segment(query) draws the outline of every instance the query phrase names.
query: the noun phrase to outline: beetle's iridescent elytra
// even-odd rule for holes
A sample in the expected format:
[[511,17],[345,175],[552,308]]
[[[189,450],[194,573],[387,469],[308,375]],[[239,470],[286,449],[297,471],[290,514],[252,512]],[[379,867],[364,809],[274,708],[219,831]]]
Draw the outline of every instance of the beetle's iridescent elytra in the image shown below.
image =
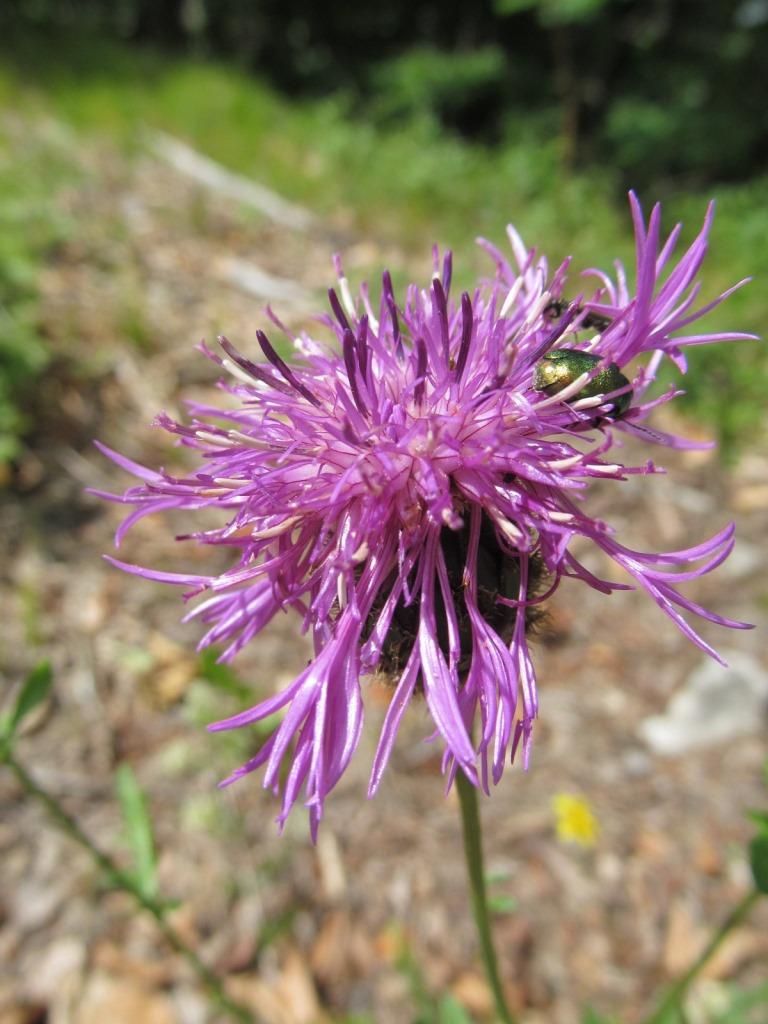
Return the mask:
[[[533,388],[549,395],[557,394],[583,374],[591,371],[599,364],[603,364],[601,368],[595,375],[570,401],[575,401],[610,393],[629,386],[630,382],[620,371],[615,363],[604,363],[604,357],[577,349],[561,348],[550,352],[535,365]],[[620,418],[630,408],[633,391],[629,390],[611,399],[610,419]]]

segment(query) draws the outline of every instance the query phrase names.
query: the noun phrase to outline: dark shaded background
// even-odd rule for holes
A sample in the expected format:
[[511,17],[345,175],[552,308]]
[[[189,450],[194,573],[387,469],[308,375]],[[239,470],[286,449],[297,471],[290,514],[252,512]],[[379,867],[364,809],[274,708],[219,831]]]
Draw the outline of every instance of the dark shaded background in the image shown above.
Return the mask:
[[367,0],[348,5],[270,0],[184,0],[180,2],[13,0],[3,6],[0,24],[7,33],[22,28],[100,33],[131,42],[156,44],[171,52],[223,58],[266,77],[290,96],[346,93],[355,112],[382,120],[427,113],[453,132],[491,145],[504,135],[509,118],[521,113],[566,136],[568,159],[577,164],[599,163],[614,168],[619,189],[746,179],[763,170],[768,150],[768,76],[764,73],[768,43],[768,4],[763,0],[487,0],[478,3],[392,0],[386,4]]

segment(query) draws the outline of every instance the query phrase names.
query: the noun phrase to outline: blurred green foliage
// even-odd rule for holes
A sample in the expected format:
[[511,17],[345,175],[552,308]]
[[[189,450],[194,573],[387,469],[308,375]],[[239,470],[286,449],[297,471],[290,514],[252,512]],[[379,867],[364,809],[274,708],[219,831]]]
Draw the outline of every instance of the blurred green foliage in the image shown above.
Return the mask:
[[[763,170],[768,89],[758,49],[768,41],[768,0],[704,4],[694,20],[672,5],[621,0],[498,0],[477,5],[402,3],[341,13],[309,4],[184,1],[177,3],[17,0],[0,11],[0,104],[22,118],[50,118],[72,127],[77,137],[108,136],[129,155],[143,147],[147,128],[172,132],[234,170],[255,178],[328,217],[341,216],[379,243],[423,250],[433,239],[461,251],[457,284],[465,287],[488,263],[467,244],[478,233],[503,244],[502,225],[511,220],[555,261],[576,252],[581,267],[604,264],[615,255],[633,265],[623,186],[633,183],[646,203],[664,198],[666,228],[682,217],[690,240],[711,194],[718,195],[718,211],[704,281],[704,298],[768,264],[768,179]],[[63,156],[54,160],[14,144],[0,164],[0,314],[7,322],[0,336],[0,459],[15,453],[24,423],[22,393],[49,358],[36,307],[37,274],[67,231],[53,199],[70,170]],[[706,422],[731,452],[764,423],[768,368],[764,345],[747,343],[692,351],[682,407]],[[765,292],[759,283],[740,291],[709,319],[710,328],[761,331],[766,318]],[[136,296],[125,297],[125,327],[137,345],[147,344]],[[256,64],[289,98],[249,72]],[[209,55],[231,57],[229,64],[215,63]]]
[[241,701],[252,701],[254,694],[253,690],[240,680],[238,675],[229,664],[218,662],[219,652],[216,648],[206,648],[199,654],[199,671],[201,678],[213,687]]
[[20,436],[30,424],[23,407],[29,390],[48,362],[49,352],[39,326],[38,296],[40,271],[46,257],[65,236],[67,229],[66,218],[59,213],[54,202],[55,193],[72,174],[71,164],[59,157],[54,137],[31,138],[20,120],[8,116],[0,122],[0,464],[18,453]]
[[608,0],[496,0],[494,8],[497,13],[503,15],[511,15],[530,11],[536,13],[541,24],[548,25],[574,24],[592,17],[605,6]]
[[450,993],[434,994],[427,984],[421,965],[412,948],[407,936],[403,930],[395,926],[392,933],[396,941],[395,966],[407,984],[415,1012],[408,1024],[473,1024],[473,1019],[459,1002]]
[[508,890],[510,873],[505,869],[487,873],[485,878],[487,893],[487,901],[489,909],[493,914],[499,916],[513,913],[518,909],[519,901],[507,891],[498,891],[502,887]]
[[588,1007],[584,1010],[581,1021],[581,1024],[619,1024],[616,1018],[603,1016],[596,1011],[592,1007]]
[[154,832],[146,796],[129,764],[123,763],[116,769],[115,778],[117,794],[125,824],[126,836],[132,858],[132,867],[131,872],[140,893],[148,899],[155,899],[158,895],[157,866]]
[[486,103],[502,84],[506,66],[504,53],[499,46],[486,46],[479,49],[450,53],[430,47],[415,48],[378,65],[372,70],[371,79],[374,87],[370,105],[371,116],[377,121],[390,124],[397,119],[413,120],[427,118],[440,125],[460,125],[474,106]]
[[[710,983],[687,1002],[684,1017],[679,1008],[670,1011],[663,1019],[663,1024],[679,1024],[683,1021],[695,1019],[700,1024],[764,1024],[768,1018],[768,983],[747,987],[741,987],[733,984],[717,983]],[[595,1016],[585,1019],[584,1024],[614,1024],[614,1020]],[[691,1011],[689,1017],[687,1013],[689,1006]]]
[[23,682],[10,711],[0,716],[0,752],[4,753],[10,750],[17,733],[24,720],[32,711],[46,700],[51,692],[53,684],[53,678],[52,667],[48,661],[44,661],[37,664],[29,673]]
[[[757,833],[752,840],[749,847],[749,858],[755,886],[763,895],[768,895],[768,810],[761,809],[748,811],[748,816],[757,826]],[[763,768],[768,787],[768,760]]]
[[[695,4],[653,0],[481,0],[473,5],[456,0],[363,0],[353,5],[320,4],[307,0],[119,0],[7,0],[0,9],[0,32],[74,30],[82,37],[95,32],[121,40],[154,44],[173,52],[228,59],[267,78],[291,94],[331,95],[344,91],[366,116],[379,107],[388,115],[404,100],[424,96],[445,125],[466,135],[497,140],[510,120],[554,111],[558,131],[569,133],[572,156],[584,163],[605,162],[621,171],[620,185],[657,188],[670,177],[681,183],[728,178],[742,180],[763,167],[768,133],[768,77],[763,73],[768,39],[768,4],[763,0],[700,0]],[[449,60],[456,70],[446,75]]]
[[713,1012],[711,1019],[711,1024],[764,1024],[768,1017],[768,982],[745,989],[730,984],[725,990],[723,1002],[726,1006]]

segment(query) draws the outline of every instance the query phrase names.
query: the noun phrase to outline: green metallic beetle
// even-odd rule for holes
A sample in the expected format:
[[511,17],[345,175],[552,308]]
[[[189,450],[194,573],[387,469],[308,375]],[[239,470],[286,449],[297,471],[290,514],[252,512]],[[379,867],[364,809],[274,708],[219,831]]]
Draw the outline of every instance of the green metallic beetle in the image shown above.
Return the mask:
[[[569,385],[581,375],[591,371],[605,360],[603,356],[577,349],[563,348],[552,351],[535,365],[533,388],[549,395],[555,395]],[[616,363],[607,363],[595,375],[570,401],[577,401],[583,399],[611,393],[629,385],[630,381],[620,371]],[[631,404],[633,391],[629,390],[611,400],[610,419],[617,419],[626,413]]]
[[[611,325],[612,320],[608,317],[590,310],[585,315],[583,307],[577,306],[576,315],[580,317],[579,324],[580,329],[603,331]],[[543,310],[544,318],[551,322],[563,316],[571,305],[566,298],[552,299]]]

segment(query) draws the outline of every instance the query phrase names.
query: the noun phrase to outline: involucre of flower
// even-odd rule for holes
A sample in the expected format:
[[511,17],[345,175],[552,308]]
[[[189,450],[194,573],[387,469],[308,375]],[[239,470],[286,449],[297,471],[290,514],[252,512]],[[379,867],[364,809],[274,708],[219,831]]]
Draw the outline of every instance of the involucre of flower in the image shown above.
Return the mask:
[[[631,195],[636,245],[635,291],[618,263],[615,278],[597,270],[587,271],[583,297],[565,291],[567,261],[550,275],[545,259],[528,250],[510,226],[512,261],[481,239],[495,266],[495,277],[455,300],[451,292],[451,257],[437,258],[428,287],[409,286],[399,302],[386,271],[377,299],[364,286],[354,300],[337,258],[339,292],[329,291],[331,315],[321,316],[329,344],[303,333],[293,338],[297,360],[286,365],[262,331],[256,333],[265,360],[253,362],[220,337],[222,356],[201,348],[230,375],[225,408],[191,402],[188,425],[161,415],[156,421],[197,455],[197,467],[184,477],[150,470],[104,447],[106,454],[141,481],[123,495],[102,495],[133,507],[115,540],[144,515],[161,511],[221,510],[222,525],[185,538],[231,549],[235,564],[219,575],[169,573],[110,561],[147,579],[184,586],[201,599],[185,617],[207,624],[200,646],[223,645],[227,662],[281,610],[295,611],[314,641],[314,659],[288,687],[251,708],[209,727],[214,730],[247,727],[281,711],[282,718],[260,750],[224,783],[263,768],[264,785],[282,794],[281,825],[302,791],[315,835],[327,793],[336,785],[358,745],[363,719],[361,677],[384,670],[393,677],[393,690],[373,764],[368,795],[376,793],[409,699],[421,690],[444,748],[443,766],[450,782],[459,769],[487,792],[519,748],[527,764],[537,705],[535,675],[526,633],[537,607],[564,579],[607,593],[631,587],[595,577],[572,551],[572,540],[585,537],[635,579],[692,642],[717,659],[682,613],[739,629],[746,625],[707,611],[678,592],[678,585],[709,573],[733,548],[733,524],[693,548],[660,554],[633,551],[620,542],[608,524],[588,514],[583,500],[591,483],[657,472],[652,462],[630,467],[609,457],[617,430],[680,449],[700,446],[641,426],[654,408],[680,394],[673,389],[652,401],[644,398],[665,357],[684,372],[687,347],[750,337],[736,332],[702,333],[697,322],[734,289],[699,307],[697,276],[706,252],[712,207],[689,249],[673,262],[679,224],[662,246],[658,205],[645,225],[638,201]],[[269,309],[274,325],[289,334]]]

